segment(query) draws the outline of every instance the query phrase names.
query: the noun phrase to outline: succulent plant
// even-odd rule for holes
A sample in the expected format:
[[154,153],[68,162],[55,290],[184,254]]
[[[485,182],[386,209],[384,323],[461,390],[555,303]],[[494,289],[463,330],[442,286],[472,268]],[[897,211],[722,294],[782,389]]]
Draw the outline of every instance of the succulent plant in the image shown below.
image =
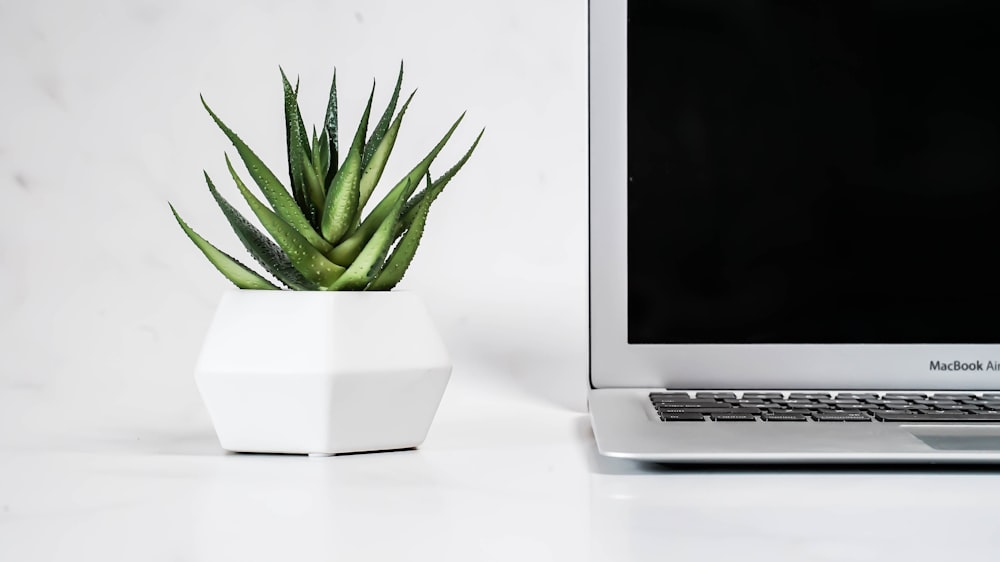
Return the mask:
[[[412,93],[396,114],[403,74],[402,63],[391,99],[372,132],[367,134],[375,85],[346,154],[339,160],[336,72],[333,77],[324,120],[319,136],[314,126],[310,143],[297,101],[298,81],[293,87],[282,69],[285,126],[290,192],[255,153],[214,112],[202,98],[205,109],[234,146],[248,172],[267,201],[267,205],[249,190],[226,155],[226,164],[236,186],[270,238],[253,225],[220,194],[206,172],[205,179],[210,192],[248,253],[284,287],[294,290],[390,290],[401,280],[417,250],[431,205],[472,154],[482,136],[482,130],[464,156],[446,172],[434,180],[428,169],[464,117],[464,112],[425,157],[400,179],[367,214],[363,212],[378,184],[397,137],[403,117],[413,97]],[[278,285],[207,241],[187,225],[171,204],[172,212],[185,233],[223,275],[241,289],[280,289]]]

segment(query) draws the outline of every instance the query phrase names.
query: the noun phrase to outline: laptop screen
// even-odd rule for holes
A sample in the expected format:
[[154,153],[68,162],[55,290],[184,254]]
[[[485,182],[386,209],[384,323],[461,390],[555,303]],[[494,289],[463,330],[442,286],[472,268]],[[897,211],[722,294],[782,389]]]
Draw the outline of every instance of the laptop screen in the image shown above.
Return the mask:
[[1000,16],[994,2],[937,0],[825,1],[695,1],[629,2],[628,37],[628,343],[993,343],[1000,339],[1000,183]]

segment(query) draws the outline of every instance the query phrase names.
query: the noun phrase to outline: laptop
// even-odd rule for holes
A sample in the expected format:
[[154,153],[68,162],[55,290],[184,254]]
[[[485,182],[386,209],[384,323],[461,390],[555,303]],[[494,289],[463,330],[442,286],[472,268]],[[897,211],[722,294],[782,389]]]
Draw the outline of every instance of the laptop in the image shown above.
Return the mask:
[[1000,83],[995,76],[1000,54],[1000,12],[988,1],[900,0],[843,1],[589,0],[591,388],[588,406],[598,449],[603,455],[660,462],[1000,462],[1000,208]]

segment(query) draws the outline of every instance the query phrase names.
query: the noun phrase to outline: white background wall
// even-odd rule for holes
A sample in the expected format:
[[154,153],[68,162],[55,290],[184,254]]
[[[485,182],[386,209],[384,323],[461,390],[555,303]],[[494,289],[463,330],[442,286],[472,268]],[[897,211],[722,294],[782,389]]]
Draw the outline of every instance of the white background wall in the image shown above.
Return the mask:
[[251,1],[0,0],[0,429],[44,421],[128,432],[164,428],[181,433],[211,431],[190,373],[219,294],[230,287],[184,236],[168,212],[168,199],[206,237],[238,257],[245,255],[205,188],[200,174],[207,169],[232,202],[240,198],[225,173],[222,152],[232,148],[199,105],[198,93],[276,170],[285,170],[279,65],[302,80],[300,99],[307,122],[320,122],[333,67],[337,68],[342,122],[356,124],[373,79],[378,78],[375,107],[384,107],[400,60],[405,60],[404,92],[419,87],[386,173],[392,181],[422,156],[463,109],[469,113],[436,168],[440,173],[463,153],[482,126],[487,131],[474,157],[435,205],[422,247],[401,288],[422,293],[455,357],[455,377],[479,378],[540,400],[583,411],[586,382],[586,193],[587,187],[586,4],[585,0]]

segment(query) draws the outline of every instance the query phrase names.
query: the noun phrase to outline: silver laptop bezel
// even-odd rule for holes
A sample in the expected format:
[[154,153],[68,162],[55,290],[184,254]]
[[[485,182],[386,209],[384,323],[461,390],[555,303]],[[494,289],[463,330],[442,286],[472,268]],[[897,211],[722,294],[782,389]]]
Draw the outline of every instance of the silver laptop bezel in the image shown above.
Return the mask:
[[[627,239],[626,235],[627,115],[626,107],[627,59],[626,48],[627,0],[590,0],[589,13],[590,311],[591,386],[597,388],[653,387],[686,388],[759,388],[924,389],[947,390],[969,389],[1000,390],[1000,370],[985,370],[986,365],[1000,362],[1000,344],[977,345],[839,344],[800,345],[658,344],[631,345],[627,343]],[[982,363],[982,371],[931,370],[934,360],[948,366]]]

